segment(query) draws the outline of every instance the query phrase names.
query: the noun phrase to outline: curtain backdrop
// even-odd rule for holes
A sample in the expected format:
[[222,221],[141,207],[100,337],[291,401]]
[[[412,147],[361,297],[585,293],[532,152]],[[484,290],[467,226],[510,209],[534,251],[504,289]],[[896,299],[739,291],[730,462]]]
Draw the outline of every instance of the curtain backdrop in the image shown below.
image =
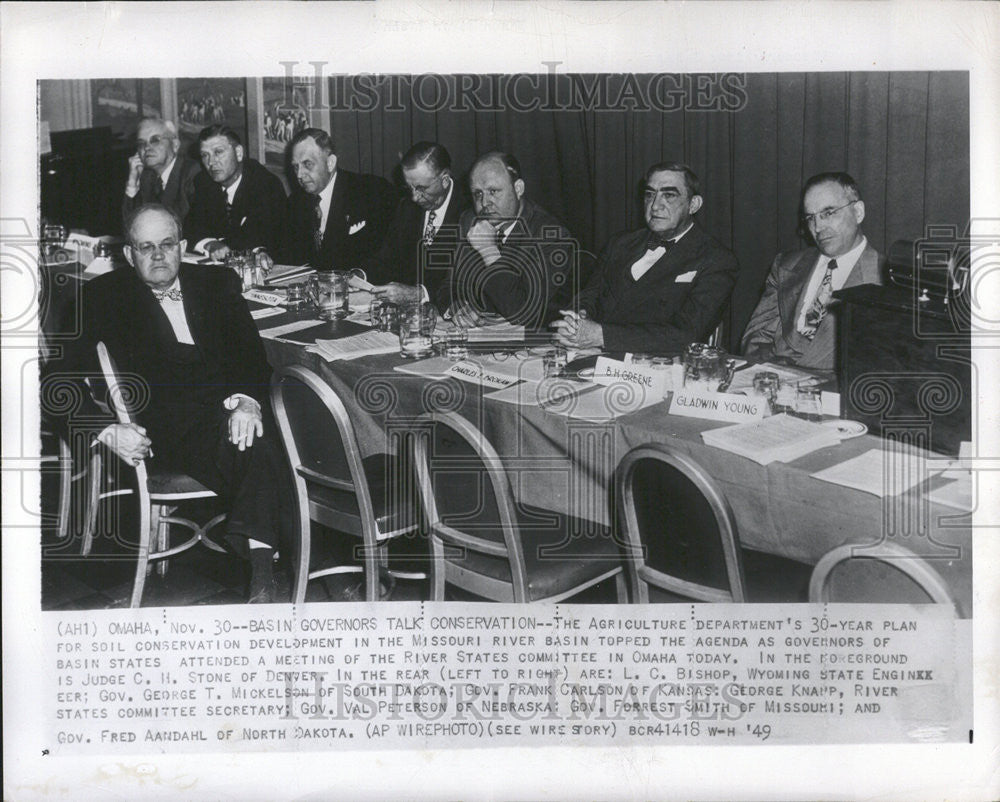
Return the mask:
[[662,160],[686,161],[700,177],[705,204],[698,216],[702,227],[735,252],[742,266],[727,323],[729,345],[734,347],[756,303],[775,253],[804,246],[798,234],[798,197],[804,180],[819,171],[846,170],[858,181],[866,207],[865,233],[882,253],[895,239],[920,237],[927,225],[952,224],[963,230],[969,215],[969,106],[967,72],[874,72],[870,73],[801,73],[682,76],[408,76],[328,78],[330,127],[344,168],[392,176],[403,151],[420,138],[440,141],[451,152],[456,173],[463,176],[477,155],[491,149],[505,149],[520,159],[529,195],[562,220],[587,250],[597,253],[612,233],[642,225],[638,186],[646,166]]

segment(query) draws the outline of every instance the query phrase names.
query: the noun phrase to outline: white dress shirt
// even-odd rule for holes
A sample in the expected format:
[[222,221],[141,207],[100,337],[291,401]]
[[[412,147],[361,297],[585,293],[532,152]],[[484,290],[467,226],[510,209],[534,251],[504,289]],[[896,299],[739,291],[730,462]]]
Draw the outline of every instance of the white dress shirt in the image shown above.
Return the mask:
[[814,267],[808,284],[802,297],[796,321],[797,328],[801,333],[808,329],[805,322],[805,318],[817,295],[829,262],[835,258],[837,266],[831,274],[832,291],[836,292],[842,288],[861,255],[867,245],[867,240],[863,235],[861,242],[856,246],[841,256],[831,257],[821,254]]
[[[666,248],[662,245],[656,248],[651,248],[631,266],[631,272],[633,279],[637,281],[651,269],[654,264],[665,254]],[[683,232],[667,240],[675,245],[694,226],[691,222]]]

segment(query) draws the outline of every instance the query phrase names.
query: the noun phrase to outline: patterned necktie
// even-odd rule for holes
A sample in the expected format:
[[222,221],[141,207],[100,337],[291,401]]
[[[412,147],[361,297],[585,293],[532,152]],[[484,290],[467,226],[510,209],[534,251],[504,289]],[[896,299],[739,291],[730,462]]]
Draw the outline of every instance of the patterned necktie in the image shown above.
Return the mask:
[[832,296],[832,273],[837,267],[836,259],[830,259],[815,298],[805,316],[806,331],[802,332],[810,339],[813,338],[826,315],[828,306]]
[[183,296],[182,291],[178,287],[173,289],[165,290],[161,291],[155,290],[152,291],[155,298],[161,303],[166,299],[173,301],[183,301]]
[[313,217],[312,221],[313,233],[313,243],[315,252],[319,252],[321,248],[323,240],[322,221],[322,209],[320,203],[320,196],[311,194],[310,198],[313,204]]
[[423,241],[425,245],[431,245],[434,239],[436,232],[433,224],[437,213],[433,210],[428,212],[427,223],[423,233]]

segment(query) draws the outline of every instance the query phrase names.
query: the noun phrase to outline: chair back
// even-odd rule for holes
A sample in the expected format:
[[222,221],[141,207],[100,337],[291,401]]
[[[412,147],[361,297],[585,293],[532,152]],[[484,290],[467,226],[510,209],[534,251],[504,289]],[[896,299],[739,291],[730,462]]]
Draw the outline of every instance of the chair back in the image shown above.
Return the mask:
[[[528,602],[527,574],[512,493],[504,467],[496,451],[479,429],[455,412],[427,413],[418,420],[413,447],[418,485],[434,559],[434,581],[442,596],[444,580],[477,594],[493,598],[512,595],[514,602]],[[469,551],[509,563],[510,581],[500,590],[497,580],[460,565]]]
[[376,535],[370,487],[363,467],[360,447],[345,405],[330,385],[309,369],[297,364],[277,369],[272,377],[271,392],[273,409],[293,473],[303,516],[315,513],[315,518],[326,525],[356,534],[369,529],[373,543]]
[[649,583],[683,597],[710,602],[741,602],[746,601],[742,562],[735,520],[727,500],[710,476],[691,458],[668,446],[657,444],[637,447],[626,454],[617,468],[617,494],[620,518],[625,531],[627,559],[634,603],[649,602]]
[[[107,405],[115,415],[119,424],[131,424],[135,422],[130,406],[145,395],[145,385],[140,385],[141,381],[140,377],[133,377],[133,381],[121,381],[116,364],[104,342],[99,340],[96,347],[97,354],[107,391]],[[138,531],[142,533],[148,531],[150,523],[150,505],[151,501],[148,483],[148,469],[144,458],[135,465],[138,506],[140,518]]]
[[[957,610],[956,600],[942,577],[920,557],[905,547],[886,541],[872,547],[865,547],[854,544],[844,544],[826,553],[815,566],[809,582],[809,601],[819,603],[843,601],[890,603],[902,601],[901,596],[910,596],[914,584],[935,603],[949,605],[953,610]],[[889,569],[889,576],[873,575],[872,568],[880,567]],[[834,587],[841,584],[840,592],[850,598],[834,599]],[[900,574],[909,579],[901,582]]]

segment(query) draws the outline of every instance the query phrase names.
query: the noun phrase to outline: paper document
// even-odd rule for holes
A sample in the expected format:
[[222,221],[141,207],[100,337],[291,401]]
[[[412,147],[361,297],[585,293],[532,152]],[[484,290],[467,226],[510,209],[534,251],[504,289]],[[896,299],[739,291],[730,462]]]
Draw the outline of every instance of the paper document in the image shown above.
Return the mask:
[[282,305],[285,301],[284,293],[270,292],[262,291],[258,289],[252,289],[243,293],[243,297],[247,300],[272,306]]
[[[972,471],[950,471],[939,476],[935,482],[936,486],[929,489],[924,494],[931,502],[964,511],[970,511],[974,510],[972,475]],[[942,483],[937,485],[938,480]]]
[[586,391],[594,390],[594,385],[577,383],[559,379],[544,379],[539,382],[521,382],[504,389],[488,393],[485,397],[498,401],[525,406],[541,406],[550,411],[555,411],[565,405],[567,406],[573,398]]
[[308,265],[301,265],[299,266],[275,264],[265,280],[265,284],[272,285],[291,281],[297,279],[303,279],[315,273],[315,269]]
[[316,319],[300,320],[272,328],[266,329],[260,331],[260,336],[268,338],[277,338],[289,333],[320,325],[323,321]]
[[489,325],[468,329],[469,343],[500,341],[519,341],[524,340],[525,330],[523,326],[516,326],[506,322]]
[[251,315],[254,320],[257,320],[273,316],[284,314],[285,310],[281,307],[277,306],[271,306],[251,311]]
[[789,462],[821,448],[839,445],[840,440],[835,430],[781,413],[758,422],[748,423],[702,432],[702,439],[707,444],[745,457],[761,464],[767,464],[774,461]]
[[383,332],[374,330],[336,339],[316,339],[314,350],[322,356],[327,361],[347,360],[367,356],[395,353],[399,351],[400,345],[398,336],[390,332]]
[[879,449],[872,449],[859,456],[818,472],[811,474],[814,478],[873,494],[881,498],[887,496],[895,496],[908,490],[924,480],[926,472],[923,457],[899,451],[886,451]]
[[355,274],[351,274],[349,281],[350,290],[363,290],[369,292],[371,291],[374,285]]

